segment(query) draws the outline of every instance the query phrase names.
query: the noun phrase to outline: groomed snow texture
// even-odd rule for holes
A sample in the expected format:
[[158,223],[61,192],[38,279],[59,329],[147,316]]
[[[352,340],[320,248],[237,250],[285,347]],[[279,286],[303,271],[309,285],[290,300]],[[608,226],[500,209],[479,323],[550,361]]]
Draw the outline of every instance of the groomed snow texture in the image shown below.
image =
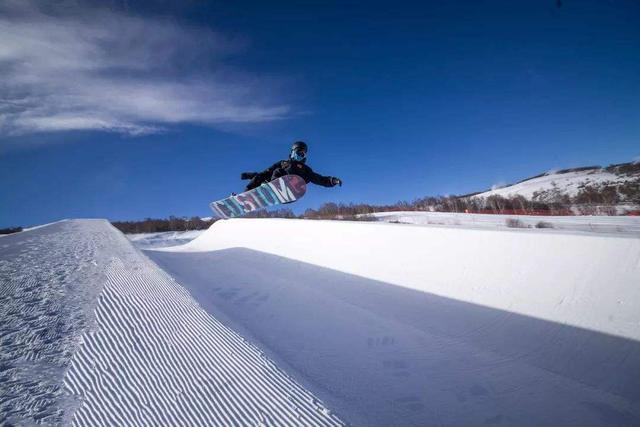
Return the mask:
[[63,377],[81,334],[91,326],[93,318],[92,309],[94,301],[104,282],[105,249],[121,239],[108,225],[95,228],[96,222],[77,223],[64,221],[31,231],[0,237],[0,425],[30,425],[37,422],[49,425],[68,423],[71,404],[63,388]]
[[[300,425],[323,426],[343,424],[322,403],[278,368],[259,350],[205,312],[182,287],[132,246],[126,238],[105,221],[71,221],[52,225],[0,240],[3,250],[3,290],[10,290],[2,305],[11,309],[3,314],[2,335],[3,372],[13,383],[3,383],[0,396],[6,420],[19,424],[41,421],[79,425],[93,426],[134,425]],[[84,311],[71,294],[78,291],[92,297],[82,302],[95,315],[93,326],[87,321],[72,321],[73,331],[64,330],[70,312]],[[60,297],[65,304],[50,304]],[[93,272],[94,266],[97,274],[83,274],[83,269]],[[63,382],[68,394],[63,394]]]

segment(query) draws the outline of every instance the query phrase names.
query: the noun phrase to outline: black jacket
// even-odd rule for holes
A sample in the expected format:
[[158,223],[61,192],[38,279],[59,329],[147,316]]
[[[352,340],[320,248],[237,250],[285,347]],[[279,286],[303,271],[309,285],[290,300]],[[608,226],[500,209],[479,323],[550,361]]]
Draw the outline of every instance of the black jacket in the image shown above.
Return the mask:
[[[294,174],[303,178],[307,184],[308,182],[327,187],[332,187],[336,184],[334,184],[331,176],[323,176],[315,172],[308,166],[304,163],[289,159],[276,162],[271,166],[265,170],[254,175],[245,189],[248,190],[255,188],[264,183],[285,175]],[[246,173],[242,175],[253,175],[252,173]]]

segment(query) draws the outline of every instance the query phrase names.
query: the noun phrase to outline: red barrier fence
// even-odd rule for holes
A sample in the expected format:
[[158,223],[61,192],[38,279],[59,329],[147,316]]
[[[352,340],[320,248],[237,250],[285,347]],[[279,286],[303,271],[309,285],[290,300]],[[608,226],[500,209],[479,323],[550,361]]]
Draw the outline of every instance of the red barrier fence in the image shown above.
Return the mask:
[[511,215],[519,215],[542,216],[572,216],[576,214],[569,209],[549,210],[533,210],[517,209],[513,209],[493,210],[487,209],[485,210],[465,210],[465,213],[476,214],[488,214]]

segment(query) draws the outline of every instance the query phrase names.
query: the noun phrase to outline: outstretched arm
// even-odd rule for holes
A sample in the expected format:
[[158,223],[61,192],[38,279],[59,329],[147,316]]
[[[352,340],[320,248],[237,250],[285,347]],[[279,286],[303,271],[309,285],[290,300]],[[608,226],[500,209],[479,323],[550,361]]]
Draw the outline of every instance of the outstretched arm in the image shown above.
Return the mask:
[[332,187],[336,185],[342,185],[342,181],[338,178],[330,176],[323,176],[312,171],[310,175],[310,180],[312,183],[326,187]]

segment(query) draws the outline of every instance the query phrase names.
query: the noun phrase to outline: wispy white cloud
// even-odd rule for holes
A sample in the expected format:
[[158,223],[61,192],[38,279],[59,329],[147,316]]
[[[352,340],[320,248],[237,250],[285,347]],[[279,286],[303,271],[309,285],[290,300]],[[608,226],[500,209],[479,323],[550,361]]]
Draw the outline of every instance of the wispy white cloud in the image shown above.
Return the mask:
[[196,123],[212,125],[230,123],[251,123],[278,120],[291,114],[291,107],[273,94],[272,86],[278,86],[272,79],[228,69],[225,65],[229,56],[242,53],[242,43],[226,38],[209,30],[189,27],[171,21],[128,16],[110,11],[86,11],[65,16],[43,12],[32,4],[28,7],[0,10],[0,134],[71,130],[105,130],[135,135],[160,131],[169,125],[181,123]]

